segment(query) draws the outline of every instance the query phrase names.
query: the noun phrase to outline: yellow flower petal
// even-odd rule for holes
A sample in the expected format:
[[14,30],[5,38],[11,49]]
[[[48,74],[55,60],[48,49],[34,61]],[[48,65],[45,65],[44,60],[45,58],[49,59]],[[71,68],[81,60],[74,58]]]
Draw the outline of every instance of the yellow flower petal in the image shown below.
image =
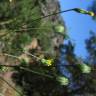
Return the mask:
[[42,59],[41,61],[42,63],[48,65],[46,66],[51,66],[53,63],[53,59]]
[[95,16],[95,14],[94,13],[90,11],[88,14],[91,16]]

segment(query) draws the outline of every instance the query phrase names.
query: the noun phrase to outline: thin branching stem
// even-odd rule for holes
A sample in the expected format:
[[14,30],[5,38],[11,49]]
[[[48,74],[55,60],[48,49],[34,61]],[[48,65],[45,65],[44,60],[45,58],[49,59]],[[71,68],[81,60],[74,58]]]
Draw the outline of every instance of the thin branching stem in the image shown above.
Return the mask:
[[39,72],[32,70],[28,68],[22,67],[19,68],[21,69],[32,73],[42,76],[52,79],[54,78],[54,77],[50,75]]
[[24,53],[30,56],[36,58],[34,59],[40,60],[42,58],[37,57],[37,56],[30,53],[26,51],[23,51]]
[[71,8],[73,9],[69,9],[67,10],[61,11],[47,15],[36,19],[31,22],[42,20],[40,19],[42,19],[55,15],[67,12],[72,11],[76,8]]
[[[72,9],[68,9],[68,10],[61,11],[54,13],[50,14],[46,16],[41,17],[33,20],[32,22],[38,21],[45,18],[55,15],[67,12],[75,10],[74,9],[73,7]],[[14,18],[14,19],[2,22],[0,24],[1,25],[9,24],[16,20],[16,18]]]
[[8,56],[14,58],[19,59],[18,56],[17,56],[10,54],[5,53],[2,55]]

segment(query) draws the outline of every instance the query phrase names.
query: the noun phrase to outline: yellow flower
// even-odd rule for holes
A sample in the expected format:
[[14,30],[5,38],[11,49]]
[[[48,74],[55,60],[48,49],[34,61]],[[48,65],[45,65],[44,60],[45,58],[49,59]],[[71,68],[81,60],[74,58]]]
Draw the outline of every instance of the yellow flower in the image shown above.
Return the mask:
[[46,66],[51,66],[53,63],[53,59],[41,59],[41,61],[42,63],[48,65]]
[[95,14],[91,11],[90,11],[87,13],[91,16],[95,16]]

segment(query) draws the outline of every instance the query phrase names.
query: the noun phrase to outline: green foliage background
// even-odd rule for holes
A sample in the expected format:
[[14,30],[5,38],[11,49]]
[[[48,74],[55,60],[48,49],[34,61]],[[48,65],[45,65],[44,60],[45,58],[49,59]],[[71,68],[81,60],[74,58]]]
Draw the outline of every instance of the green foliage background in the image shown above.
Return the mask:
[[[80,58],[77,57],[74,52],[74,48],[75,46],[70,42],[66,45],[67,44],[63,45],[58,40],[63,38],[65,40],[67,35],[66,31],[66,27],[65,24],[60,16],[61,15],[52,16],[42,19],[37,19],[46,15],[47,13],[47,15],[52,12],[54,13],[60,11],[60,9],[56,0],[12,0],[12,2],[9,1],[11,0],[0,0],[0,53],[0,64],[11,65],[19,64],[23,66],[25,68],[27,68],[32,71],[30,71],[18,68],[19,67],[12,68],[8,68],[6,71],[6,67],[1,67],[0,65],[0,72],[6,72],[6,75],[8,71],[9,71],[13,72],[11,80],[12,80],[15,85],[15,88],[20,91],[23,95],[28,96],[95,96],[96,94],[96,69],[96,59],[95,61],[96,53],[96,48],[92,45],[96,46],[96,36],[92,33],[89,38],[86,42],[86,49],[88,50],[89,56],[88,54],[88,59],[84,60]],[[58,70],[57,64],[60,54],[64,55],[64,57],[62,61],[64,60],[73,67],[67,68],[72,75],[72,79],[75,83],[81,87],[79,89],[73,90],[68,87],[69,86],[63,86],[59,84],[61,83],[56,81],[56,80],[58,76],[62,76],[62,75]],[[6,53],[18,56],[19,57],[23,55],[24,55],[23,50],[32,43],[32,42],[34,38],[38,41],[37,47],[32,49],[29,48],[28,51],[33,54],[42,58],[48,59],[53,58],[55,63],[51,66],[43,66],[41,62],[39,62],[30,56],[24,57],[26,60],[26,58],[30,59],[30,62],[26,63],[25,61],[19,62],[17,59],[17,61],[13,58],[7,56],[3,56],[2,53]],[[88,66],[89,64],[93,68],[91,73],[86,75],[87,74],[82,74],[81,70],[75,65],[84,63],[80,61],[84,61]],[[60,34],[55,32],[54,28],[55,27],[53,26],[60,25],[64,26],[65,30],[63,35]],[[53,38],[57,38],[57,44],[55,47],[55,42],[53,42]],[[51,4],[53,4],[55,9],[56,6],[56,10],[52,11],[54,9],[51,9]],[[60,50],[60,48],[64,48],[65,49],[65,53]],[[54,78],[53,79],[48,78],[48,76],[54,76]],[[16,92],[15,91],[16,96],[20,96],[21,95]],[[83,87],[81,84],[82,79],[84,82]],[[1,90],[0,88],[0,92],[5,89],[4,88]],[[50,12],[46,9],[50,9],[51,12]],[[8,94],[8,96],[14,96],[9,94]]]

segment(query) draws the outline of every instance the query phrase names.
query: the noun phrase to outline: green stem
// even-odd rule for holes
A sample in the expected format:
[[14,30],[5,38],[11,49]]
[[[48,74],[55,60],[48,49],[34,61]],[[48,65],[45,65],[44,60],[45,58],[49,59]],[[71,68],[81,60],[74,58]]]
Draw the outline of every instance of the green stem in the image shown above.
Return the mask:
[[[60,14],[66,12],[71,11],[75,8],[71,9],[67,9],[69,10],[60,11],[55,13],[50,14],[46,16],[41,17],[33,20],[32,22],[40,20],[51,16],[54,15]],[[12,19],[11,19],[7,21],[0,22],[0,25],[3,25],[11,23],[17,19],[18,18],[14,18]]]
[[13,55],[5,53],[3,55],[15,58],[19,60],[18,56]]
[[70,9],[67,10],[61,11],[54,13],[50,14],[46,16],[41,17],[33,20],[32,22],[40,20],[51,16],[54,15],[60,14],[66,12],[73,11],[74,8]]
[[[46,30],[44,29],[50,30],[50,28],[30,28],[32,27],[28,28],[16,30],[14,30],[15,32],[24,31],[28,30],[26,31],[31,30],[33,29],[34,30],[38,30],[36,29],[41,30]],[[46,27],[45,25],[44,27]]]
[[38,60],[42,59],[26,51],[23,51],[24,53],[37,59]]
[[19,69],[27,71],[35,74],[43,76],[48,78],[53,79],[55,77],[42,73],[38,72],[28,68],[23,67],[19,65],[6,65],[0,64],[0,66],[7,67],[14,67],[12,68],[18,67]]
[[35,71],[27,68],[21,67],[20,68],[20,69],[30,72],[34,73],[35,74],[39,75],[50,78],[51,79],[55,78],[54,77],[46,74]]

